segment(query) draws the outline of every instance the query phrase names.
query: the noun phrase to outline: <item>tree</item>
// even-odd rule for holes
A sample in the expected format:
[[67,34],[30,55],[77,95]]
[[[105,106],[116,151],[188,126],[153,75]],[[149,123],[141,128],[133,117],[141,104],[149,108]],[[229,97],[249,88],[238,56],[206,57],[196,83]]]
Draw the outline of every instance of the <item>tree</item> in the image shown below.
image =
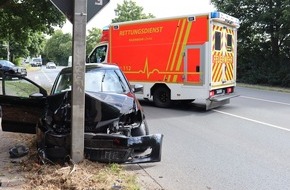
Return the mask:
[[58,65],[62,65],[66,66],[68,62],[68,57],[72,55],[72,38],[71,34],[67,33],[68,34],[62,34],[64,33],[60,30],[57,30],[52,36],[51,38],[47,40],[44,50],[44,53],[48,60],[56,62]]
[[[41,33],[52,34],[54,30],[54,26],[62,26],[65,22],[65,18],[53,5],[49,0],[1,0],[0,5],[0,40],[5,42],[11,44],[11,48],[17,49],[18,46],[13,47],[13,44],[17,44],[21,47],[28,50],[28,49],[33,50],[39,49],[38,44],[36,43],[30,43]],[[24,49],[23,53],[28,53]]]
[[37,56],[35,57],[39,56],[44,47],[45,37],[41,32],[37,32],[35,33],[31,33],[31,35],[29,37],[29,41],[28,45],[29,45],[27,48],[30,53],[31,56]]
[[97,28],[93,28],[90,30],[88,30],[88,34],[86,38],[86,54],[88,55],[100,41],[101,40],[102,30]]
[[213,0],[214,5],[221,11],[236,17],[240,19],[241,24],[238,34],[239,41],[238,46],[238,79],[242,82],[276,85],[286,86],[290,87],[290,21],[290,0],[257,0],[259,1],[244,0],[240,1],[236,0]]
[[147,16],[145,13],[141,13],[143,12],[143,7],[137,6],[136,2],[135,2],[131,0],[124,0],[123,5],[117,4],[117,9],[116,7],[115,11],[117,14],[117,18],[113,19],[112,18],[112,23],[120,22],[137,20],[150,18],[154,18],[154,14],[153,16],[150,12]]

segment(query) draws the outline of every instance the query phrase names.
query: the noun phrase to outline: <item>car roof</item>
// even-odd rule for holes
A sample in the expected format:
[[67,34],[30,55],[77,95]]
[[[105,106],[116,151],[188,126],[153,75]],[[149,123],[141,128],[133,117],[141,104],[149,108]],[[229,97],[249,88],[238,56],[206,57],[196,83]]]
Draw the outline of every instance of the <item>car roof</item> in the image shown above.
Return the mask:
[[7,60],[0,60],[0,63],[3,64],[11,66],[15,66],[15,64]]
[[0,60],[0,62],[9,62],[11,61],[5,60]]
[[[96,69],[94,68],[107,69],[118,69],[119,71],[119,67],[118,66],[114,64],[112,66],[112,63],[86,63],[85,68],[87,70]],[[61,73],[71,73],[72,71],[72,67],[65,67],[67,68],[63,68],[60,72]]]

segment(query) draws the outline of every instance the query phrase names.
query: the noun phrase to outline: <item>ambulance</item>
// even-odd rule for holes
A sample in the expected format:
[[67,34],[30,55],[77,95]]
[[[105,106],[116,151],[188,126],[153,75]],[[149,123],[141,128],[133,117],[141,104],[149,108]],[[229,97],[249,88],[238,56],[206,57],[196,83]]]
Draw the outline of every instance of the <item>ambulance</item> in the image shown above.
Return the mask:
[[133,86],[138,84],[144,86],[138,97],[149,100],[153,100],[154,104],[159,107],[167,107],[171,106],[173,102],[189,103],[197,99],[203,100],[206,110],[221,106],[229,103],[231,98],[239,95],[235,92],[236,82],[237,58],[237,30],[240,24],[238,19],[221,12],[209,12],[211,13],[197,14],[167,18],[160,18],[148,19],[118,23],[114,23],[103,29],[101,41],[87,57],[87,62],[94,62],[113,63],[118,65],[125,74],[129,81]]

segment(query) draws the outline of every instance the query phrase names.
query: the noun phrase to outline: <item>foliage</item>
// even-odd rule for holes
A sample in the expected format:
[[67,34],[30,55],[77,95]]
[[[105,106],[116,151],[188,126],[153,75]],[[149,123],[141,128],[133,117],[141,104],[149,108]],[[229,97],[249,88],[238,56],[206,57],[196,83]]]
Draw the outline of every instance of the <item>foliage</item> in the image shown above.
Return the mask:
[[101,40],[102,30],[97,28],[93,28],[90,30],[88,30],[88,34],[86,38],[86,54],[88,55],[100,41]]
[[154,17],[150,12],[147,16],[145,13],[141,13],[143,12],[143,7],[138,6],[135,1],[129,0],[124,0],[123,5],[117,4],[117,9],[116,7],[115,11],[117,14],[117,18],[113,19],[112,18],[112,23],[120,22],[137,20],[150,18],[154,18]]
[[14,59],[14,62],[13,63],[17,66],[21,66],[24,60],[24,58],[19,58],[21,57]]
[[13,58],[18,57],[25,57],[29,55],[36,57],[40,55],[43,48],[44,47],[45,37],[42,33],[38,32],[34,33],[30,33],[29,32],[28,37],[26,42],[16,41],[12,39],[8,41],[3,41],[3,44],[5,44],[5,47],[2,48],[2,52],[0,49],[0,57],[5,57],[6,60],[7,54],[7,46],[9,46],[10,58],[10,60],[12,56]]
[[[52,34],[54,30],[53,26],[61,26],[65,23],[65,18],[53,5],[49,0],[0,0],[0,39],[4,44],[9,42],[11,57],[20,56],[26,56],[30,54],[35,55],[39,54],[42,47],[42,43],[44,39],[43,33],[48,34]],[[3,51],[5,55],[6,49],[0,48],[0,56],[3,56]]]
[[[31,56],[35,57],[39,56],[39,55],[43,49],[44,47],[45,40],[45,36],[40,32],[35,32],[37,33],[32,33],[29,38],[29,47],[28,45],[27,49]],[[22,48],[20,47],[19,47],[20,49]]]
[[238,32],[238,81],[253,84],[264,84],[290,87],[290,21],[290,0],[274,0],[270,1],[260,0],[256,1],[246,0],[239,1],[237,0],[213,0],[214,5],[221,11],[233,16],[239,18],[241,22],[241,26]]
[[72,56],[72,38],[71,34],[67,33],[68,34],[62,34],[64,33],[60,30],[57,30],[52,36],[49,40],[48,38],[46,45],[44,49],[44,54],[48,59],[48,60],[56,62],[59,65],[67,66],[68,58],[71,54]]

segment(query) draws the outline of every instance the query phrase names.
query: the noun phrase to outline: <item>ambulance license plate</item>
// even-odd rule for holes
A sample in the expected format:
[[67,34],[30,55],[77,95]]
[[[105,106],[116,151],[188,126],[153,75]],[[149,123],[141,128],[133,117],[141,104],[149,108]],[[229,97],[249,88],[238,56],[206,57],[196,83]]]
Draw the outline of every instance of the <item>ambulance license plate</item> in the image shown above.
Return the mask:
[[222,94],[223,92],[223,90],[221,89],[217,89],[216,92],[216,94]]

